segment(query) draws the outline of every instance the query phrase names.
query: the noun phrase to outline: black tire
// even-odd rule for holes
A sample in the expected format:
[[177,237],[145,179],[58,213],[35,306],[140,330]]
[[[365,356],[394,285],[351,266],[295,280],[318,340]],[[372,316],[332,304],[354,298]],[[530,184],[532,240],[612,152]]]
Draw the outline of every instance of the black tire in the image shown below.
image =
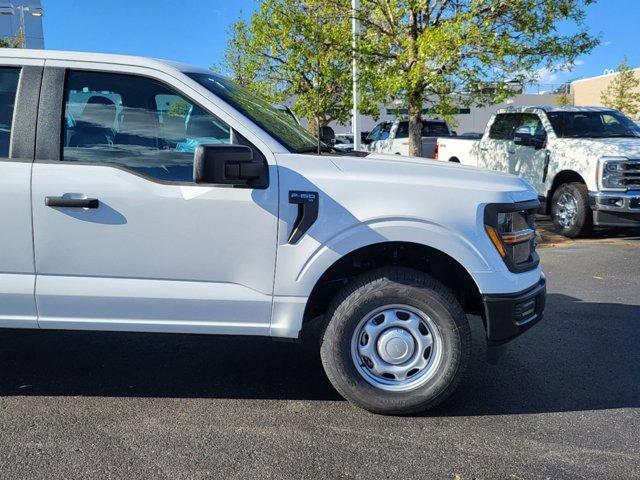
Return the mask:
[[[574,238],[588,236],[593,230],[593,214],[589,205],[588,190],[585,184],[575,182],[563,184],[555,191],[552,198],[551,213],[554,225],[557,231],[564,236],[570,238]],[[569,195],[575,199],[577,210],[574,222],[570,225],[563,225],[559,219],[559,215],[562,210],[559,202],[564,195]]]
[[[321,360],[328,378],[339,393],[352,403],[371,412],[381,414],[406,415],[425,411],[442,402],[454,392],[465,373],[469,359],[471,344],[468,320],[456,298],[438,281],[426,274],[412,269],[397,267],[389,267],[366,273],[350,282],[333,300],[325,316],[325,328],[321,336]],[[366,315],[378,308],[391,304],[409,306],[427,314],[436,325],[440,335],[442,356],[436,370],[425,383],[409,391],[392,392],[378,388],[369,383],[357,369],[351,353],[351,341],[355,330]]]
[[457,157],[453,157],[449,159],[449,162],[454,163],[459,163],[457,164],[461,163],[459,159]]

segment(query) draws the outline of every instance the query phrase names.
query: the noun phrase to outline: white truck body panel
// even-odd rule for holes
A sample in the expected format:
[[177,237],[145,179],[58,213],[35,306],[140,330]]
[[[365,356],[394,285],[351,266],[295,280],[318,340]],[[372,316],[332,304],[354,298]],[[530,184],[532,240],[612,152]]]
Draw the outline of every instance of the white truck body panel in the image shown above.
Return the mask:
[[[483,215],[486,204],[535,200],[536,194],[526,182],[513,176],[421,159],[376,154],[366,158],[292,153],[257,125],[183,73],[194,68],[153,60],[119,56],[44,51],[2,50],[0,64],[43,64],[47,66],[131,74],[153,78],[192,98],[237,131],[263,153],[269,168],[269,185],[266,190],[171,184],[154,181],[113,165],[54,162],[0,162],[0,219],[11,234],[0,238],[0,249],[11,253],[0,259],[0,326],[162,332],[263,335],[296,338],[300,332],[307,299],[323,273],[340,258],[362,247],[392,240],[429,246],[452,257],[469,273],[482,294],[521,292],[541,281],[540,266],[521,274],[509,271],[485,232]],[[320,195],[319,218],[295,246],[287,242],[298,211],[287,199],[291,190],[313,190]],[[102,206],[96,210],[45,207],[46,196],[99,197]]]

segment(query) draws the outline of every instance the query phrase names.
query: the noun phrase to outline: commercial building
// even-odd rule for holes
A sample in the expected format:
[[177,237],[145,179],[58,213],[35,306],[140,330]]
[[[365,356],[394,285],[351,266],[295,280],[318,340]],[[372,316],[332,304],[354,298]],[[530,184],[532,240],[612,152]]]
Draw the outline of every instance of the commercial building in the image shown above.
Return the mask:
[[44,38],[42,17],[44,13],[42,3],[38,0],[10,2],[0,0],[0,38],[4,39],[9,38],[14,38],[22,31],[24,35],[24,48],[43,49],[45,45]]
[[[602,106],[601,94],[605,91],[610,84],[617,76],[617,72],[612,72],[597,76],[576,80],[571,83],[571,89],[574,105],[579,106]],[[640,67],[634,70],[634,75],[640,79]]]

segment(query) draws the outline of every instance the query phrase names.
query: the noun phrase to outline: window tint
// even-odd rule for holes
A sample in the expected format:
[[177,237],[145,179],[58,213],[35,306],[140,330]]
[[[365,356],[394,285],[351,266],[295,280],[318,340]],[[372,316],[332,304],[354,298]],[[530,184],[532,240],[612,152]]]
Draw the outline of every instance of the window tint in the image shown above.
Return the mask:
[[640,128],[627,117],[616,111],[586,111],[566,112],[552,112],[548,113],[548,117],[557,136],[561,138],[604,138],[627,137],[631,138],[640,137]]
[[403,122],[399,122],[396,133],[395,138],[398,139],[403,139],[408,138],[409,134],[409,126],[408,128],[409,122],[407,121],[401,121]]
[[513,134],[516,118],[516,114],[498,114],[495,119],[491,127],[489,134],[489,138],[493,139],[502,140],[509,140],[513,139]]
[[19,80],[20,72],[19,68],[3,68],[0,68],[0,158],[7,158],[9,155],[9,151],[14,109],[17,88]]
[[251,120],[291,151],[298,152],[317,151],[317,139],[298,124],[294,117],[292,122],[291,112],[285,112],[228,79],[215,74],[187,73],[187,75],[196,81]]
[[165,181],[191,182],[193,178],[193,156],[198,144],[231,144],[230,128],[217,118],[176,93],[160,82],[147,78],[116,74],[71,71],[68,75],[65,96],[65,111],[63,161],[71,161],[114,164]]
[[540,139],[544,139],[546,137],[546,133],[543,125],[538,115],[534,114],[526,113],[522,113],[519,117],[515,131],[520,133],[524,133],[535,136]]
[[428,121],[424,122],[423,121],[422,134],[423,137],[441,136],[448,136],[449,132],[448,128],[445,122],[437,122]]
[[370,141],[387,140],[392,126],[391,122],[383,122],[385,123],[378,124],[371,132],[367,138]]

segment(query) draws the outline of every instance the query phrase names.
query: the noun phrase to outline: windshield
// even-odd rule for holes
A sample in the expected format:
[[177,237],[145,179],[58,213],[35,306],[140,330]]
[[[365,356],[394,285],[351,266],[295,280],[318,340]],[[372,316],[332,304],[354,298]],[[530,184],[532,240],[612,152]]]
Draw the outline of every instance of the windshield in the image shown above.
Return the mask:
[[549,112],[547,115],[558,138],[605,138],[628,137],[640,137],[640,128],[628,118],[619,112],[612,110],[605,111],[556,112]]
[[226,78],[215,74],[199,73],[186,73],[186,75],[193,79],[243,114],[264,130],[285,147],[292,152],[316,151],[317,147],[317,142],[316,138],[299,125],[295,121],[289,114],[275,107],[265,100],[255,95]]

